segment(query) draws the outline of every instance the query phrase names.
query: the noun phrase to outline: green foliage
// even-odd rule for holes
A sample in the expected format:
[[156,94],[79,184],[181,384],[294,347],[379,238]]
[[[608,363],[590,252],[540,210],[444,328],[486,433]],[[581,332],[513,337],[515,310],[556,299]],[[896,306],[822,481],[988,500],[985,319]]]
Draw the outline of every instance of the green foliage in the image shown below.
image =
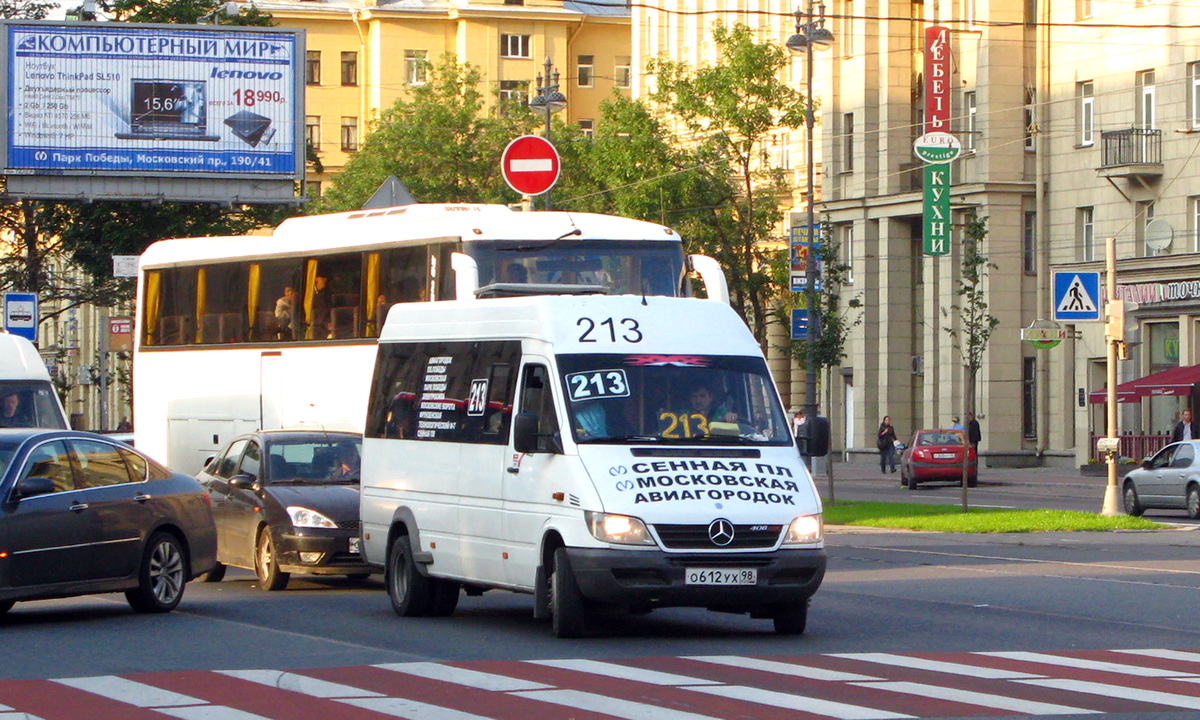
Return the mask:
[[726,270],[733,299],[760,343],[765,343],[771,299],[780,292],[770,273],[770,255],[766,248],[782,218],[778,199],[791,191],[781,169],[769,166],[770,146],[780,128],[796,129],[804,125],[805,97],[778,78],[789,59],[785,50],[772,43],[755,43],[751,29],[739,24],[729,28],[719,25],[712,30],[720,60],[714,65],[696,69],[681,62],[656,58],[647,61],[647,73],[658,76],[650,98],[682,123],[691,134],[684,140],[695,145],[695,155],[712,182],[724,182],[726,202],[711,210],[712,230],[696,240],[701,250],[717,258]]
[[232,17],[225,15],[226,0],[99,0],[96,6],[116,21],[147,23],[196,24],[203,18],[211,24],[242,26],[270,26],[274,24],[270,14],[262,10],[253,3],[237,3],[238,14]]
[[45,19],[51,9],[59,8],[59,3],[40,0],[0,0],[0,19],[13,19],[30,20]]
[[964,412],[974,412],[975,379],[982,366],[985,353],[994,329],[999,325],[1000,320],[989,313],[985,284],[990,270],[998,268],[979,249],[987,234],[986,218],[980,218],[973,208],[969,213],[963,233],[963,253],[960,265],[960,276],[956,294],[959,300],[951,306],[953,316],[959,323],[944,326],[943,330],[950,335],[953,346],[959,353],[966,371],[966,406]]
[[841,501],[834,506],[826,504],[824,515],[825,526],[841,525],[904,529],[918,531],[974,533],[1084,531],[1147,529],[1162,529],[1163,525],[1145,519],[1126,516],[1107,517],[1084,512],[1049,510],[1014,510],[998,508],[977,508],[966,512],[949,505]]
[[359,209],[389,176],[395,175],[419,202],[515,202],[521,198],[504,183],[500,170],[500,158],[504,148],[513,138],[530,133],[538,118],[520,106],[502,105],[497,112],[486,114],[480,69],[469,64],[459,64],[453,55],[447,53],[436,67],[426,64],[428,83],[411,87],[409,96],[398,100],[375,120],[363,146],[354,154],[324,196],[310,208],[313,213]]

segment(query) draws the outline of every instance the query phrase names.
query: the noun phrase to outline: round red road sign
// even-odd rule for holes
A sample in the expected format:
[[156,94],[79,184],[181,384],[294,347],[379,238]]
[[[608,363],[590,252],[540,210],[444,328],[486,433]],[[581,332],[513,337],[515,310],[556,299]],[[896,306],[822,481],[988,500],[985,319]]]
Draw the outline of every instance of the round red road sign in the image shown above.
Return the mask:
[[544,193],[553,187],[559,177],[560,171],[560,158],[554,146],[547,140],[541,137],[528,135],[515,138],[506,148],[502,156],[502,171],[504,179],[511,188],[523,195],[538,195]]

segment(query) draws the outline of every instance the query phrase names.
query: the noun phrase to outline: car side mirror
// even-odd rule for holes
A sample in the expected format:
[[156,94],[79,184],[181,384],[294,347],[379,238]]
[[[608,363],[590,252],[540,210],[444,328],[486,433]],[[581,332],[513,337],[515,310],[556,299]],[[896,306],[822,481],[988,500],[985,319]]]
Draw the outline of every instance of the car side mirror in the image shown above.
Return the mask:
[[31,497],[55,492],[55,482],[50,478],[41,476],[25,477],[19,481],[16,487],[17,492],[20,498]]
[[256,489],[257,482],[254,477],[244,474],[240,474],[229,479],[229,485],[234,488],[244,490],[251,490]]
[[1152,463],[1150,459],[1144,459],[1141,464],[1141,468],[1148,470],[1152,469]]

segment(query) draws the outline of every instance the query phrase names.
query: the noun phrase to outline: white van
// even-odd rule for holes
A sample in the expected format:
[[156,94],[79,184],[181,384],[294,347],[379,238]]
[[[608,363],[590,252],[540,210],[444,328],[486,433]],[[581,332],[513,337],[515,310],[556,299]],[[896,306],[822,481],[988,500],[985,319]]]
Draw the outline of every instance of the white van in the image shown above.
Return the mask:
[[0,427],[35,427],[55,429],[67,429],[68,425],[64,410],[46,367],[35,346],[26,338],[0,331]]
[[640,296],[562,295],[406,304],[392,307],[381,335],[363,443],[361,514],[364,557],[384,569],[392,605],[401,616],[450,615],[463,589],[469,596],[494,587],[535,594],[535,616],[551,616],[556,636],[585,634],[589,611],[604,604],[641,612],[668,606],[694,606],[773,619],[777,633],[803,633],[810,598],[822,582],[826,564],[820,498],[800,458],[762,352],[740,317],[726,304],[714,300]]

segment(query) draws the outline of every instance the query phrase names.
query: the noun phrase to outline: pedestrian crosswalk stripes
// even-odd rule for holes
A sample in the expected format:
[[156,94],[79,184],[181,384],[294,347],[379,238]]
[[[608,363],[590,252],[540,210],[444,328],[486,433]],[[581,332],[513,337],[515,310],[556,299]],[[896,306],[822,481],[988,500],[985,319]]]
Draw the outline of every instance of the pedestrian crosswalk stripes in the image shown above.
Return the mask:
[[945,718],[992,715],[1141,717],[1148,713],[1200,711],[1200,650],[1124,649],[1103,651],[935,653],[847,653],[761,657],[726,655],[665,656],[599,660],[571,658],[519,661],[421,662],[301,669],[253,669],[200,670],[0,682],[0,720],[163,720],[323,720],[330,717],[370,720],[732,720],[748,717],[763,720]]

